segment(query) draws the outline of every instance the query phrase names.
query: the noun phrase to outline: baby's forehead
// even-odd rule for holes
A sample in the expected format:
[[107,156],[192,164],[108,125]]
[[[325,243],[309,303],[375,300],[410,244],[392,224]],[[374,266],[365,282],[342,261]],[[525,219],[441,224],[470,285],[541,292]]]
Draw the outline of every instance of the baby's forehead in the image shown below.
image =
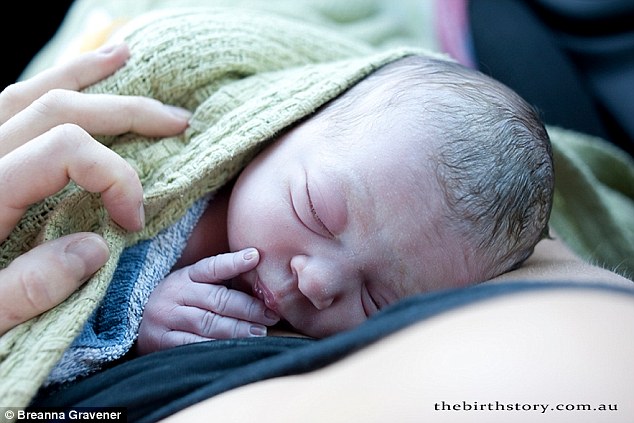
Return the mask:
[[[354,174],[353,185],[365,185],[368,191],[373,192],[372,186],[377,185],[382,194],[377,200],[384,202],[387,209],[392,210],[407,201],[410,193],[418,191],[422,188],[429,191],[429,184],[438,184],[434,158],[439,137],[435,131],[428,128],[423,119],[418,119],[415,115],[420,112],[419,105],[386,102],[399,88],[391,84],[381,85],[381,89],[368,89],[362,82],[328,106],[311,119],[311,132],[320,134],[319,138],[327,144],[315,152],[328,158],[325,162],[339,172]],[[383,81],[394,76],[382,76]]]
[[353,153],[343,155],[336,161],[347,186],[347,191],[353,198],[357,198],[362,206],[373,209],[376,226],[382,226],[386,220],[399,220],[399,230],[411,232],[420,226],[421,212],[425,212],[425,221],[436,220],[444,209],[443,193],[438,179],[435,175],[435,168],[424,152],[407,148],[391,148],[389,144],[379,142],[366,149],[361,148]]

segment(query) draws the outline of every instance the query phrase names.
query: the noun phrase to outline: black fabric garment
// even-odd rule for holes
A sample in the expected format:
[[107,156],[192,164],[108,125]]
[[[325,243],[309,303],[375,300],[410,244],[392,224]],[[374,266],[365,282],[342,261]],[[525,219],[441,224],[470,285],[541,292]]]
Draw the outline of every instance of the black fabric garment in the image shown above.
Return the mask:
[[630,153],[634,153],[634,44],[634,3],[630,0],[469,0],[468,12],[476,64],[479,69],[508,85],[540,110],[546,123],[602,137],[612,142]]
[[437,292],[408,298],[379,313],[355,329],[321,340],[275,337],[213,341],[182,346],[135,358],[52,392],[44,392],[32,403],[31,407],[127,407],[128,422],[154,422],[219,393],[257,381],[280,376],[303,373],[320,368],[411,324],[463,306],[505,295],[513,295],[532,290],[563,289],[599,289],[625,292],[634,297],[634,291],[600,285],[557,283],[514,282],[512,283],[486,284],[462,289]]

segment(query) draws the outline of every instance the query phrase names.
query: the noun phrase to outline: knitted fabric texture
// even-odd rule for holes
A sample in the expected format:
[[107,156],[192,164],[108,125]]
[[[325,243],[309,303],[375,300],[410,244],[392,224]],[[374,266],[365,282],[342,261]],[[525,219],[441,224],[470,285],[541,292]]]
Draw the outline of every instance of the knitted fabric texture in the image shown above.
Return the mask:
[[127,39],[132,54],[126,66],[109,78],[89,88],[89,92],[148,96],[195,111],[185,135],[157,140],[130,134],[119,137],[104,137],[101,141],[130,162],[139,174],[145,192],[146,227],[141,233],[126,233],[110,220],[97,195],[91,194],[71,184],[60,193],[32,207],[2,247],[0,261],[2,267],[37,243],[78,231],[93,231],[102,234],[110,246],[111,256],[106,265],[66,301],[54,309],[11,330],[0,339],[0,397],[4,405],[15,407],[26,406],[101,300],[114,273],[121,251],[127,246],[152,237],[179,219],[198,198],[217,189],[236,175],[267,141],[294,122],[308,115],[381,65],[410,54],[424,52],[408,49],[376,50],[327,30],[260,12],[235,11],[219,8],[164,14],[130,32]]
[[205,196],[197,201],[177,223],[161,231],[150,239],[142,241],[124,249],[121,255],[115,272],[102,301],[84,326],[82,331],[65,352],[46,380],[45,387],[50,390],[52,385],[68,382],[95,372],[108,363],[118,359],[130,351],[136,341],[143,311],[151,293],[161,280],[167,276],[181,255],[197,222],[206,209],[211,196]]
[[[0,250],[0,269],[38,242],[73,232],[89,230],[101,233],[110,244],[111,259],[90,281],[60,306],[7,332],[0,340],[0,406],[25,407],[105,295],[123,248],[151,238],[176,222],[199,197],[216,190],[237,174],[265,143],[294,122],[309,115],[381,65],[409,54],[433,54],[410,48],[388,48],[389,38],[401,31],[384,24],[378,4],[405,4],[378,0],[330,1],[268,1],[251,3],[292,9],[294,18],[267,14],[261,10],[200,9],[156,16],[154,20],[131,31],[127,38],[133,54],[125,68],[87,91],[151,96],[167,103],[184,106],[194,112],[189,129],[183,136],[154,140],[130,134],[101,140],[136,167],[144,186],[147,227],[139,234],[128,234],[110,221],[98,197],[71,185],[57,195],[33,206]],[[634,164],[629,156],[602,140],[559,128],[549,127],[554,152],[556,177],[555,200],[550,224],[579,255],[593,262],[617,270],[629,277],[634,276]],[[141,9],[147,5],[169,5],[169,1],[130,2],[79,0],[74,11],[100,4],[110,7]],[[398,19],[399,25],[421,27],[420,3],[411,1],[416,7],[406,19]],[[314,8],[303,9],[315,4],[333,5],[331,10],[315,19]],[[332,18],[329,25],[315,27],[301,22],[299,16],[320,22]],[[60,36],[66,36],[77,28],[63,24]],[[431,45],[422,38],[417,45]],[[174,5],[199,3],[176,1]],[[337,31],[337,26],[346,27],[346,31]]]

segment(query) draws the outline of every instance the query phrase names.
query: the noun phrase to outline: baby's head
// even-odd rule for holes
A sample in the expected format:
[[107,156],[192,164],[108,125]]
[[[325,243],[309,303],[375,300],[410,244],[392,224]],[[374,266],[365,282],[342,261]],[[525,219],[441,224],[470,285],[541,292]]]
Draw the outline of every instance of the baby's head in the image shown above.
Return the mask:
[[[519,266],[532,253],[537,242],[548,235],[547,225],[553,201],[554,179],[551,145],[547,132],[536,111],[518,95],[506,86],[478,72],[453,62],[415,57],[410,57],[381,70],[394,81],[410,79],[411,83],[399,82],[410,89],[410,116],[418,116],[418,133],[429,135],[425,139],[434,143],[433,152],[427,157],[435,168],[435,175],[443,193],[444,207],[444,222],[454,237],[462,243],[465,253],[474,265],[468,282],[487,280]],[[415,103],[417,93],[422,101]]]
[[511,90],[483,75],[451,62],[413,56],[394,62],[373,73],[311,117],[295,126],[264,150],[241,174],[233,189],[229,206],[228,233],[231,250],[254,246],[262,253],[259,266],[242,277],[243,288],[251,290],[299,331],[319,338],[357,325],[379,309],[413,294],[477,283],[507,271],[526,259],[545,232],[552,202],[553,180],[551,153],[547,133],[534,111]]

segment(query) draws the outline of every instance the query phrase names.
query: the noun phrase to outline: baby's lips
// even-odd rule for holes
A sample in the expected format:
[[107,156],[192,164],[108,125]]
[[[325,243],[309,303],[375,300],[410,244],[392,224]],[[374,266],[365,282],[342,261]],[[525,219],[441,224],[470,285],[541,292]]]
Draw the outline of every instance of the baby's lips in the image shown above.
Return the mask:
[[278,314],[277,305],[273,294],[260,279],[256,275],[256,279],[253,288],[254,295],[265,303],[266,307],[277,315]]

